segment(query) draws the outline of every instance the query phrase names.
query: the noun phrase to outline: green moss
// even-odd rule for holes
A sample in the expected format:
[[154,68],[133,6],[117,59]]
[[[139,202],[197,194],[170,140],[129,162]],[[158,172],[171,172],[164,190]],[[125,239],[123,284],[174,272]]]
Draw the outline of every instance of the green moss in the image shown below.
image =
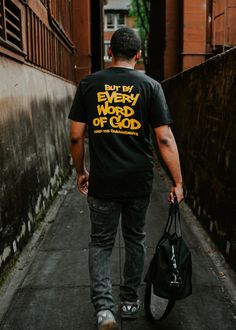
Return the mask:
[[0,273],[0,289],[1,287],[6,280],[10,272],[13,268],[15,265],[17,261],[17,259],[19,256],[19,251],[18,253],[11,257],[9,259],[5,265],[4,267],[3,265],[3,269]]

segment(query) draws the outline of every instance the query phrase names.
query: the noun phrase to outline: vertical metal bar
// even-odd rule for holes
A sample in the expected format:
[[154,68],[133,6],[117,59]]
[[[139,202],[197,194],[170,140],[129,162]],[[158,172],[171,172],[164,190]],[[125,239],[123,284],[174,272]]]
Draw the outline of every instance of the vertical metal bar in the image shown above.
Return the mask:
[[43,26],[43,34],[44,36],[43,41],[44,55],[44,67],[46,70],[46,27],[44,23]]
[[62,70],[63,72],[62,67],[62,53],[61,55],[62,51],[62,44],[58,39],[58,50],[59,54],[58,63],[58,74],[61,75],[62,75]]
[[51,70],[54,74],[55,72],[55,65],[54,50],[54,40],[52,31],[50,31],[50,41],[51,57],[50,55],[51,61]]
[[39,20],[37,16],[35,16],[36,18],[35,24],[36,22],[35,29],[35,42],[36,58],[36,65],[39,65]]
[[49,34],[48,29],[49,28],[45,27],[45,42],[46,58],[46,69],[49,70],[49,46],[48,48]]
[[52,71],[52,57],[51,42],[51,32],[52,31],[48,30],[48,48],[49,64],[49,71]]
[[51,56],[52,62],[52,70],[54,74],[55,72],[55,66],[56,68],[55,63],[55,39],[52,31],[51,33],[51,46],[52,52],[51,50],[52,58]]
[[37,45],[38,51],[38,64],[41,68],[41,41],[40,26],[40,20],[39,18],[37,19],[38,33]]
[[58,52],[57,48],[57,44],[58,40],[55,34],[53,34],[54,44],[54,56],[55,68],[55,72],[57,75],[58,67],[58,57],[57,52]]
[[30,16],[29,9],[27,6],[26,11],[26,32],[27,36],[26,38],[27,46],[26,44],[27,50],[27,60],[29,61],[31,60],[31,56],[30,41],[30,35],[31,31],[30,24]]
[[52,71],[51,62],[51,32],[48,28],[48,55],[49,67],[49,71]]
[[64,75],[66,69],[65,66],[66,64],[63,57],[64,46],[61,42],[60,49],[60,72],[61,76],[65,77],[65,73]]
[[20,10],[19,21],[20,35],[20,45],[19,43],[20,49],[24,50],[23,49],[23,45],[22,30],[22,14]]
[[56,38],[56,50],[55,55],[56,59],[57,67],[56,73],[59,74],[60,70],[60,43],[58,38]]
[[31,11],[31,37],[32,53],[32,61],[35,65],[35,13],[34,15],[33,11]]
[[42,37],[41,28],[42,28],[41,24],[41,20],[39,18],[38,23],[38,43],[39,59],[39,66],[42,67]]
[[4,40],[6,40],[6,27],[5,12],[5,0],[3,0],[2,3],[2,20],[3,36]]
[[61,72],[61,43],[59,39],[57,39],[58,54],[58,73],[60,76]]
[[45,33],[44,35],[45,31],[44,23],[41,22],[41,41],[42,57],[42,67],[45,68]]

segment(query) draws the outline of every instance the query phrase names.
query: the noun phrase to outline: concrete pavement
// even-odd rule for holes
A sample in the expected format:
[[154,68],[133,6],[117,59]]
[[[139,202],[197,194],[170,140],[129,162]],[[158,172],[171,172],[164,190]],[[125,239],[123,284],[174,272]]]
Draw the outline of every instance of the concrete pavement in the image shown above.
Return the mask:
[[[96,330],[96,318],[89,298],[89,282],[87,262],[90,223],[86,198],[78,194],[74,179],[71,185],[67,185],[60,193],[57,210],[46,218],[44,229],[28,246],[0,292],[0,310],[0,329],[23,330],[60,330]],[[177,303],[169,316],[156,326],[148,322],[142,309],[138,319],[133,321],[122,321],[117,317],[121,330],[134,330],[164,329],[177,330],[231,330],[236,329],[236,276],[225,263],[222,258],[199,225],[186,205],[181,204],[183,236],[191,250],[193,261],[193,295]],[[155,180],[150,205],[148,210],[146,230],[147,234],[147,254],[145,270],[146,271],[158,239],[161,235],[168,210],[167,196],[168,192],[167,180],[161,169],[155,171]],[[118,310],[119,302],[119,286],[121,282],[122,266],[124,262],[124,246],[120,231],[117,237],[112,259],[113,291]],[[140,296],[142,301],[145,288],[143,283],[140,289]]]

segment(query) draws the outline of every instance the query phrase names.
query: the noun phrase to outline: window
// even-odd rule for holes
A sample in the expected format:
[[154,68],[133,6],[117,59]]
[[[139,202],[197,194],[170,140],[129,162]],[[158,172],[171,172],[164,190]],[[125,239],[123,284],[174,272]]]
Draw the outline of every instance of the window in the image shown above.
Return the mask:
[[0,37],[12,45],[18,47],[16,48],[22,49],[22,37],[21,16],[21,12],[19,8],[15,5],[13,1],[9,0],[0,0]]
[[106,13],[105,18],[105,30],[114,30],[121,27],[125,25],[125,14],[123,13]]
[[123,13],[119,13],[118,15],[117,13],[117,28],[119,28],[125,25],[125,15]]
[[107,29],[114,29],[115,27],[115,15],[110,13],[111,14],[107,14]]

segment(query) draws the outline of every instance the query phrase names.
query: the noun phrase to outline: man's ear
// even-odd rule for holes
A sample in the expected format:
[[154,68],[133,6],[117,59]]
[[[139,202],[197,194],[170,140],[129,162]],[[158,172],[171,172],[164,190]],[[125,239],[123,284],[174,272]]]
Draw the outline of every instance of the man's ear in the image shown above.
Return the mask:
[[108,47],[107,52],[108,57],[111,58],[112,56],[112,54],[111,47]]
[[141,58],[141,50],[139,50],[136,55],[135,58],[136,61],[139,61]]

